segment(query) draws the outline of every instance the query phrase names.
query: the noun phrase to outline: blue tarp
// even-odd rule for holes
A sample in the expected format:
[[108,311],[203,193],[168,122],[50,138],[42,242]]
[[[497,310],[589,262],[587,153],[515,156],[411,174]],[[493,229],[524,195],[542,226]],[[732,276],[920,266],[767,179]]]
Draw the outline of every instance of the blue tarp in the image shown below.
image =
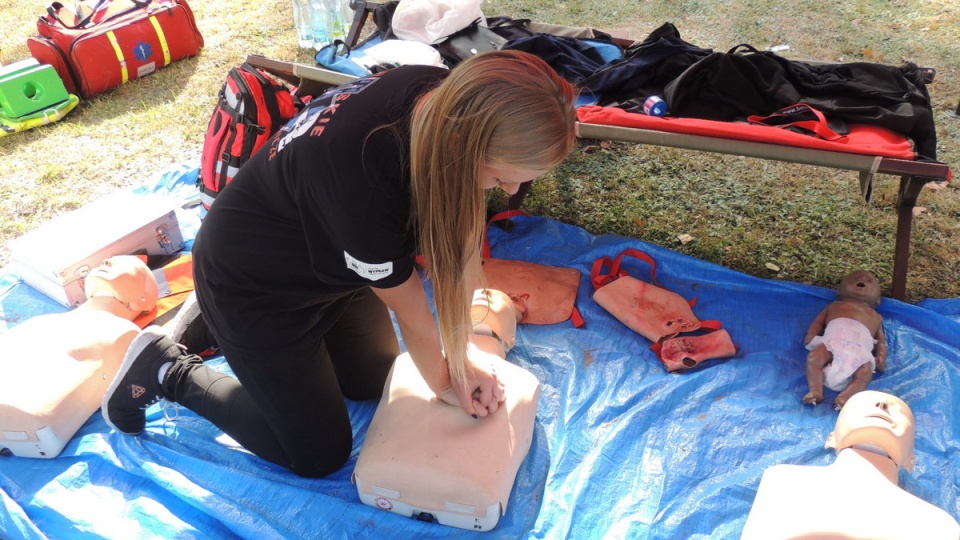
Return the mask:
[[[835,295],[832,289],[756,278],[634,239],[592,235],[582,229],[539,217],[518,217],[509,233],[495,227],[490,232],[494,256],[576,268],[583,273],[577,304],[588,324],[576,330],[569,322],[550,326],[523,326],[507,359],[533,372],[543,384],[532,447],[519,472],[507,512],[493,532],[479,533],[420,522],[361,504],[350,476],[377,403],[349,402],[355,433],[353,457],[340,471],[322,480],[304,479],[245,452],[207,421],[182,408],[176,420],[166,421],[159,406],[150,408],[146,433],[135,438],[112,432],[98,414],[90,419],[56,459],[0,458],[0,537],[5,539],[66,538],[426,538],[738,538],[765,468],[781,463],[827,465],[834,456],[822,446],[838,415],[828,404],[813,408],[800,404],[805,389],[803,337],[810,322]],[[913,305],[886,298],[880,307],[890,348],[887,371],[876,377],[870,387],[905,399],[916,414],[918,464],[912,474],[900,473],[903,488],[960,518],[960,390],[960,299],[930,300]],[[699,318],[720,320],[739,348],[736,357],[711,361],[683,374],[668,374],[645,339],[624,327],[591,300],[590,266],[600,257],[616,255],[626,248],[637,248],[657,259],[659,284],[697,302],[693,310]],[[0,276],[0,304],[6,329],[34,315],[63,309],[19,281],[12,267]],[[165,193],[185,201],[195,196],[196,169],[187,165],[171,171],[140,190]],[[196,209],[183,211],[180,224],[191,239],[201,219]],[[648,266],[635,260],[626,266],[635,277],[649,278]],[[220,357],[213,364],[228,369]]]

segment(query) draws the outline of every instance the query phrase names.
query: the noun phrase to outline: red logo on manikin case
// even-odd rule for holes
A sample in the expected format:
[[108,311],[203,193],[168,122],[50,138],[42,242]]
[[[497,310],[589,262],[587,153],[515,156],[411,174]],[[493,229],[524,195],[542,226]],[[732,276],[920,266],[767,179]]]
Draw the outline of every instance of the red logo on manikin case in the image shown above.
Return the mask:
[[133,398],[136,399],[142,396],[146,391],[144,387],[137,385],[131,385],[131,393]]

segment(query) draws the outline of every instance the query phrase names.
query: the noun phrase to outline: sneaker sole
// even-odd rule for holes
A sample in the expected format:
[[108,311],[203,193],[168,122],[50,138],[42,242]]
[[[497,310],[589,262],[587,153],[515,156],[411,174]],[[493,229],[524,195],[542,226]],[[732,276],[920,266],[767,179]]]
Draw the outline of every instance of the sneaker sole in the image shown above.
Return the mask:
[[194,290],[187,298],[170,324],[171,330],[169,334],[173,341],[180,343],[190,322],[200,315],[200,307],[196,297],[196,293]]
[[131,433],[125,432],[116,427],[111,421],[108,415],[108,403],[114,394],[133,363],[146,347],[159,338],[168,336],[159,326],[148,326],[132,341],[118,370],[116,375],[107,390],[101,403],[101,412],[102,416],[108,425],[113,429],[119,432],[131,435],[137,435],[143,432]]

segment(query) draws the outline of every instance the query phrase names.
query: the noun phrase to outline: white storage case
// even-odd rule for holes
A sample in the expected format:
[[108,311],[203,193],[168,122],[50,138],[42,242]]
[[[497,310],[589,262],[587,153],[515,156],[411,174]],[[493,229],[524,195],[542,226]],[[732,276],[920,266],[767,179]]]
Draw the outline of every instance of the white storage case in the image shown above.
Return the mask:
[[89,271],[111,256],[132,254],[161,255],[172,254],[185,248],[173,201],[159,195],[138,195],[126,190],[107,196],[66,214],[62,215],[9,243],[12,258],[24,282],[65,306],[70,307],[84,303],[83,279]]

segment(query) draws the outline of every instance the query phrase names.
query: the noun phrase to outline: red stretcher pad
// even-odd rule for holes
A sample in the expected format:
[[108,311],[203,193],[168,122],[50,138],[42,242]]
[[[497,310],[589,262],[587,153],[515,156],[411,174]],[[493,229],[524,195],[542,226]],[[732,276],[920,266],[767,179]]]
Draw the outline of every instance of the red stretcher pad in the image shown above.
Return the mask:
[[731,122],[667,116],[659,117],[629,112],[618,108],[590,105],[577,108],[580,123],[605,125],[695,135],[813,149],[912,160],[917,158],[911,141],[902,135],[881,127],[862,124],[849,124],[850,133],[836,140],[830,141],[776,127],[742,122]]

